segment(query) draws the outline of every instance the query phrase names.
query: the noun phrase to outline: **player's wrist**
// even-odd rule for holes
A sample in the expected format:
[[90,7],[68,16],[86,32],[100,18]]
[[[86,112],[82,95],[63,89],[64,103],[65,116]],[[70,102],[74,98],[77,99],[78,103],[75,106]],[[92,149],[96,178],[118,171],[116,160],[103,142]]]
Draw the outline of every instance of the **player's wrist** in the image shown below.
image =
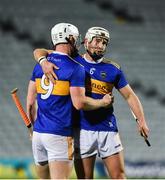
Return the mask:
[[47,61],[46,57],[44,56],[40,56],[42,57],[38,58],[38,60],[37,60],[40,65],[43,63],[41,62]]
[[98,101],[98,105],[101,107],[105,107],[106,106],[105,103],[104,99],[99,99]]

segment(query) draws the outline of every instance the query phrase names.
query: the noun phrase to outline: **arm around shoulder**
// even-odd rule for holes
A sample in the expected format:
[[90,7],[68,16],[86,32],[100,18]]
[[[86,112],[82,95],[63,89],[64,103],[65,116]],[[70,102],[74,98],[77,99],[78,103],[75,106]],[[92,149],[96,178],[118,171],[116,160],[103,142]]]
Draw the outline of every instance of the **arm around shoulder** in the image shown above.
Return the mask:
[[49,50],[42,48],[41,49],[39,48],[35,49],[33,52],[34,58],[37,62],[41,64],[41,60],[40,62],[41,58],[44,58],[44,56],[46,61],[46,58],[48,55],[49,54],[52,52],[53,52],[53,50]]

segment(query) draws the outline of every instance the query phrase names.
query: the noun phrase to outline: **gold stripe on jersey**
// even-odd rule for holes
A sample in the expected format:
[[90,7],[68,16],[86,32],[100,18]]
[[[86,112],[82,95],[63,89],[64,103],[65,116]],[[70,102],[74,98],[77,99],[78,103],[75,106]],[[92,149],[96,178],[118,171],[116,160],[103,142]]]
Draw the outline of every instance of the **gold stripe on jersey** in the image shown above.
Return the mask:
[[102,62],[109,64],[111,64],[118,68],[119,70],[121,68],[120,65],[113,61],[112,59],[104,58]]
[[90,92],[98,94],[106,94],[112,92],[112,90],[114,86],[114,84],[106,82],[100,81],[101,80],[90,79],[90,84],[87,84],[87,92]]
[[[69,81],[62,81],[56,80],[54,85],[53,86],[52,93],[50,94],[55,95],[68,95],[70,94],[69,91],[70,86]],[[44,89],[41,85],[41,80],[42,79],[38,78],[35,80],[36,82],[37,93],[44,94],[46,94],[48,90]],[[44,84],[47,85],[48,88],[49,83],[45,80]]]

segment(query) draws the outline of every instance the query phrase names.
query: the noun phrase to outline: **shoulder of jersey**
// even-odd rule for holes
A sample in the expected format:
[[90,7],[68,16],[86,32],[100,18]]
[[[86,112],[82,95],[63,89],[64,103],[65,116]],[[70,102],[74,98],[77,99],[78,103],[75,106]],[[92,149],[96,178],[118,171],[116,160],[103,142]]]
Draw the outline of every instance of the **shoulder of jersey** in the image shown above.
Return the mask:
[[[82,64],[78,62],[74,59],[72,57],[68,56],[71,60],[77,64],[78,64],[83,67],[84,67]],[[83,57],[81,56],[80,56],[81,58]]]
[[120,65],[115,62],[110,58],[104,58],[102,62],[106,63],[107,64],[111,64],[115,66],[116,68],[120,69],[121,68]]

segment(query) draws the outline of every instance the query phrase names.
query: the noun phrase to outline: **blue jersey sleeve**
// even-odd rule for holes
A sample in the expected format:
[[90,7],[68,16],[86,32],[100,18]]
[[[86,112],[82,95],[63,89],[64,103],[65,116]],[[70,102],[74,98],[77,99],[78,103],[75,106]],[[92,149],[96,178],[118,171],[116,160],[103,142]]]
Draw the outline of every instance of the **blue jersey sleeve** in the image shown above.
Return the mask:
[[120,89],[126,86],[128,83],[124,74],[122,70],[120,69],[118,74],[117,77],[115,84],[116,89]]
[[70,86],[73,86],[71,87],[76,86],[81,87],[85,87],[85,70],[83,66],[79,65],[74,69],[74,70],[72,74],[70,82]]

